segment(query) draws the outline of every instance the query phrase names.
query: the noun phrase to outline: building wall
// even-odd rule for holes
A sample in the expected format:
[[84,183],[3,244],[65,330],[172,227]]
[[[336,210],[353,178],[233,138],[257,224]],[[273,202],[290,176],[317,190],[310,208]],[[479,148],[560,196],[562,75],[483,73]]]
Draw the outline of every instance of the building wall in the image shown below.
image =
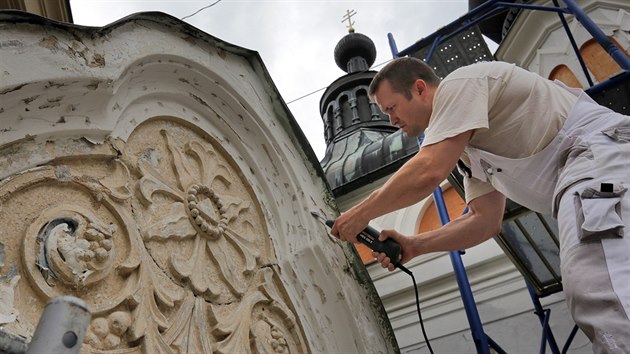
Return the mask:
[[0,47],[0,273],[0,331],[31,338],[47,300],[64,294],[79,297],[89,305],[92,316],[82,348],[83,353],[273,353],[309,353],[396,352],[395,339],[369,277],[346,244],[330,240],[325,226],[311,216],[312,209],[331,216],[333,209],[332,197],[315,156],[282,100],[257,53],[223,42],[169,15],[152,13],[138,14],[101,29],[54,24],[33,16],[0,16],[0,37],[6,39]]

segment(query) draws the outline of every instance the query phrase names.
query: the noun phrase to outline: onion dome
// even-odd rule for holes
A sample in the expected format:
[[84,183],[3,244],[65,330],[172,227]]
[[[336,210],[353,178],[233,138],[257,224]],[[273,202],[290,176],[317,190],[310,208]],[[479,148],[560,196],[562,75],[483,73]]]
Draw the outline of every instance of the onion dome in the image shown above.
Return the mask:
[[351,32],[345,36],[339,41],[334,50],[334,59],[339,68],[348,73],[352,73],[362,71],[367,71],[374,62],[376,58],[376,49],[372,40],[368,37],[360,33]]

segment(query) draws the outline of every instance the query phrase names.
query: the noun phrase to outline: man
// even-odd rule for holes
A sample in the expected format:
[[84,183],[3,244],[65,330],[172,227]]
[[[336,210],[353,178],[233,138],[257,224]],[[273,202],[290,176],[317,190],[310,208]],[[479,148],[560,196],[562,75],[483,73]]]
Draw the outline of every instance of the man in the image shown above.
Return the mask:
[[[401,264],[421,254],[469,248],[491,238],[500,231],[506,196],[535,211],[553,214],[559,221],[561,270],[565,295],[574,320],[591,340],[595,353],[630,353],[630,236],[623,237],[624,225],[630,223],[630,200],[624,186],[630,181],[630,118],[598,105],[581,90],[570,89],[510,64],[499,62],[480,63],[455,70],[441,82],[425,63],[415,58],[400,58],[391,62],[374,77],[369,89],[369,95],[397,126],[410,136],[425,134],[421,149],[382,186],[363,201],[339,217],[332,229],[333,235],[352,242],[371,219],[413,204],[427,197],[447,176],[460,158],[467,167],[464,182],[468,212],[440,229],[412,236],[403,235],[393,230],[383,230],[380,239],[393,238],[402,246]],[[392,261],[383,254],[372,253],[383,266],[393,271]]]

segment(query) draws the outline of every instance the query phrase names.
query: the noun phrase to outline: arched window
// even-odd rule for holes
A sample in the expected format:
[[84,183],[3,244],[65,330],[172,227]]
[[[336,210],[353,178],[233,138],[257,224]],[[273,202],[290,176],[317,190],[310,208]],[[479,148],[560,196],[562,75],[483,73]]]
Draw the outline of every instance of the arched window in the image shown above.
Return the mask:
[[[597,81],[600,82],[604,81],[615,74],[619,73],[622,69],[599,44],[595,39],[590,39],[581,46],[580,51],[586,65]],[[614,44],[623,49],[615,39],[611,37],[609,38]],[[628,53],[624,51],[627,55]]]
[[579,88],[583,88],[575,75],[570,68],[563,64],[560,64],[553,69],[550,74],[549,77],[550,80],[558,80],[570,87]]
[[[454,188],[450,188],[443,192],[444,200],[448,210],[449,218],[453,220],[461,215],[466,206],[465,201],[460,196]],[[421,215],[421,219],[418,225],[417,232],[420,233],[437,229],[442,226],[435,206],[435,202],[432,200],[425,212]]]

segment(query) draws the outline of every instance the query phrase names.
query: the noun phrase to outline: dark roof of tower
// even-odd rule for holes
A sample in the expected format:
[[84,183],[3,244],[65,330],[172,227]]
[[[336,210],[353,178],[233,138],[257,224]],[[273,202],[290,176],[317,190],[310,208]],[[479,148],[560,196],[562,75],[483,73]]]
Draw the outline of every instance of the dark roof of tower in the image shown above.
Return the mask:
[[368,37],[360,33],[351,32],[345,36],[339,41],[334,50],[334,56],[337,66],[346,72],[350,73],[352,72],[349,67],[349,64],[353,58],[362,58],[365,62],[367,66],[361,70],[368,70],[369,68],[374,62],[376,58],[376,49],[372,40]]
[[324,122],[325,137],[327,145],[325,156],[321,164],[334,195],[340,196],[392,173],[418,150],[417,139],[408,137],[400,130],[390,124],[388,116],[381,112],[377,105],[369,100],[367,92],[370,83],[376,72],[369,69],[376,59],[376,47],[370,38],[362,34],[351,31],[338,42],[334,52],[334,58],[337,65],[347,73],[330,84],[320,100],[320,113]]

